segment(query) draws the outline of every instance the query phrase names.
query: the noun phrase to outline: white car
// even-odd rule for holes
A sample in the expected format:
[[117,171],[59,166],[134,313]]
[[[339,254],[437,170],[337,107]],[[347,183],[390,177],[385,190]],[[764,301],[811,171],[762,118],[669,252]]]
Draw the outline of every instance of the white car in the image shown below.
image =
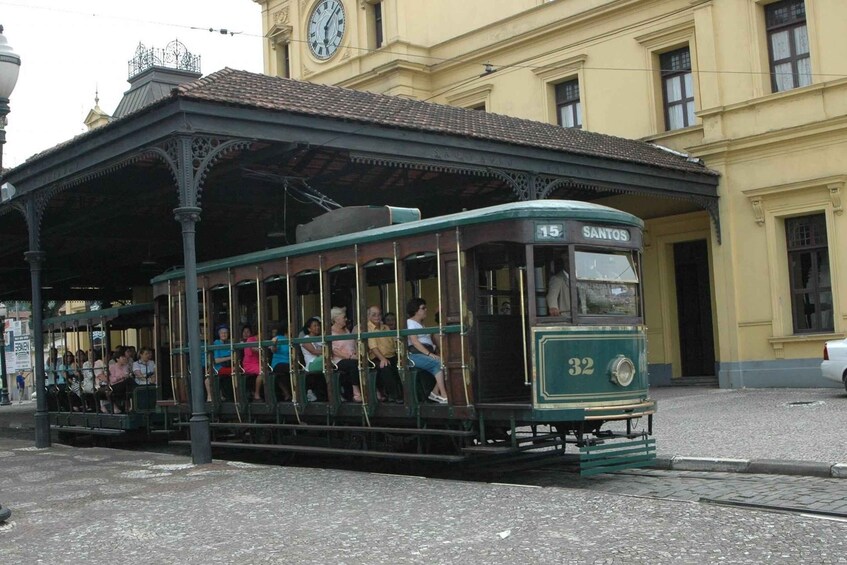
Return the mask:
[[847,339],[827,341],[824,348],[823,360],[821,364],[822,377],[844,384],[846,390],[847,388]]

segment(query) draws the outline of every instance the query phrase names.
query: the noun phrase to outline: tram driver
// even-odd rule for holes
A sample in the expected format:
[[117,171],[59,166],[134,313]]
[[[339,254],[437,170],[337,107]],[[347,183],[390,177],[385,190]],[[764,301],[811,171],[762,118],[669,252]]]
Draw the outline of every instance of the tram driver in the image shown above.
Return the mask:
[[557,262],[557,269],[550,279],[548,285],[548,290],[546,298],[548,309],[549,316],[559,316],[568,315],[571,311],[570,279],[568,265],[569,262],[567,253],[563,253],[559,262]]

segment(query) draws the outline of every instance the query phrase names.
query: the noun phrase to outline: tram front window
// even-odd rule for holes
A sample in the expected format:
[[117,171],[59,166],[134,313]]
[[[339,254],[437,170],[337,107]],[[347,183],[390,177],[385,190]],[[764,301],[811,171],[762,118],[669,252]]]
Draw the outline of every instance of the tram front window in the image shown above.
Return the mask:
[[535,246],[534,252],[535,304],[537,317],[547,317],[562,318],[569,322],[572,316],[571,301],[571,271],[569,263],[569,250],[567,246]]
[[637,268],[634,254],[628,253],[575,251],[575,273],[578,309],[579,314],[586,316],[607,315],[636,317],[640,315],[640,303]]

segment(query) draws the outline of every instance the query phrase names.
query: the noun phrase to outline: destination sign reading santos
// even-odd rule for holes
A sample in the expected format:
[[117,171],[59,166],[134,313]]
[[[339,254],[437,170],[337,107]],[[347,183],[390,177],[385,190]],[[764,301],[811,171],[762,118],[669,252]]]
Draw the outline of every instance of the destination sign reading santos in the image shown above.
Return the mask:
[[582,231],[582,235],[585,239],[600,240],[608,240],[622,242],[626,242],[630,241],[630,235],[629,230],[618,228],[587,226],[583,226]]

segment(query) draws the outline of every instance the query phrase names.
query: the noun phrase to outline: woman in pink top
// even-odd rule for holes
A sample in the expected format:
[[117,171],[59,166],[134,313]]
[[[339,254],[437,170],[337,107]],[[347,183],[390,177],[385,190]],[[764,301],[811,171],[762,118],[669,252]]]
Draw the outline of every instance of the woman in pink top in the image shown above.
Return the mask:
[[[255,401],[260,401],[263,384],[263,380],[260,364],[259,347],[251,347],[243,350],[242,367],[247,378],[255,377],[255,386],[252,398]],[[247,343],[253,343],[258,342],[258,337],[252,334],[252,330],[250,326],[246,325],[242,329],[242,342]]]
[[[121,408],[117,405],[116,399],[123,401],[125,403],[128,394],[131,390],[131,385],[135,382],[130,378],[131,374],[129,359],[126,354],[126,348],[119,346],[115,352],[115,362],[109,365],[109,377],[110,389],[107,393],[107,398],[111,401],[114,413],[122,413]],[[101,407],[101,411],[106,412],[109,411]]]
[[358,358],[356,350],[356,343],[347,327],[346,308],[333,307],[330,313],[332,323],[331,330],[331,335],[350,335],[352,339],[336,340],[332,341],[332,361],[338,368],[340,375],[340,383],[344,392],[342,396],[346,400],[350,400],[351,396],[348,391],[352,391],[352,400],[357,403],[362,401],[361,393],[358,383]]

